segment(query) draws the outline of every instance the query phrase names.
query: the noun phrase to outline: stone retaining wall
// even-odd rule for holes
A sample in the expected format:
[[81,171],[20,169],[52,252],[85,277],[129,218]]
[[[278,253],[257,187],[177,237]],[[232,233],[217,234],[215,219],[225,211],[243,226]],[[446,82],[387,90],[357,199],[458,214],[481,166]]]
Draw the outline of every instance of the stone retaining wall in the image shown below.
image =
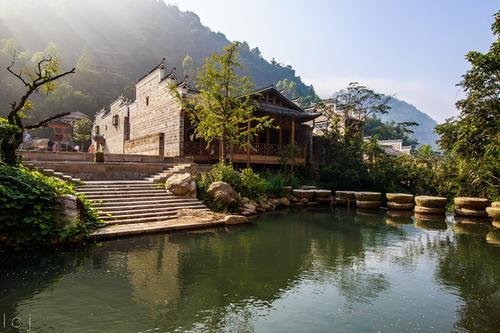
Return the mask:
[[147,135],[129,140],[126,140],[124,144],[124,154],[136,154],[147,155],[164,156],[164,133],[155,133],[153,134]]

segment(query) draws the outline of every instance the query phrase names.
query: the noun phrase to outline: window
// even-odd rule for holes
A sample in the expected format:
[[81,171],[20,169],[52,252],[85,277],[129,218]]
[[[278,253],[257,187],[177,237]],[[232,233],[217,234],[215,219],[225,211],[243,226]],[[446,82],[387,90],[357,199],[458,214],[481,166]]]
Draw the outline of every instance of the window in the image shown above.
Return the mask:
[[100,133],[100,126],[95,126],[95,131],[96,135],[99,135]]
[[150,105],[149,104],[149,96],[147,96],[146,99],[146,106]]
[[113,117],[112,124],[113,122],[113,126],[118,126],[119,124],[119,115],[114,115]]

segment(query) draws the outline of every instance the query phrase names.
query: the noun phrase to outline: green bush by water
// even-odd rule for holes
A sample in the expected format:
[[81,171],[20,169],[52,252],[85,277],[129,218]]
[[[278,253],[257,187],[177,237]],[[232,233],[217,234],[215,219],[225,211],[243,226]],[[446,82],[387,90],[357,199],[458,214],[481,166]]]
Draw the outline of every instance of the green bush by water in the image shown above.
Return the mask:
[[[83,195],[76,193],[71,185],[52,177],[48,177],[38,172],[30,170],[20,165],[13,167],[0,163],[0,249],[4,248],[15,249],[32,248],[49,245],[56,242],[70,241],[88,233],[99,226],[100,222],[96,210],[91,207],[90,202],[85,199]],[[60,216],[60,208],[56,200],[58,195],[69,194],[77,196],[83,205],[83,211],[82,222],[76,228],[66,228]]]

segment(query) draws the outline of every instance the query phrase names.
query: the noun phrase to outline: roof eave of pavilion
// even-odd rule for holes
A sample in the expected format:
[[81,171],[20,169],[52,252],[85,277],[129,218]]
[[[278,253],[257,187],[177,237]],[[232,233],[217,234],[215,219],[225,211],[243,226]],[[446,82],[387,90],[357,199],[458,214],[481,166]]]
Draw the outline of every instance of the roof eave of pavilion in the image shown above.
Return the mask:
[[301,122],[306,122],[314,119],[320,116],[322,113],[312,112],[301,112],[290,109],[272,105],[262,104],[262,102],[257,110],[257,112],[267,115],[280,116],[289,118],[293,118]]

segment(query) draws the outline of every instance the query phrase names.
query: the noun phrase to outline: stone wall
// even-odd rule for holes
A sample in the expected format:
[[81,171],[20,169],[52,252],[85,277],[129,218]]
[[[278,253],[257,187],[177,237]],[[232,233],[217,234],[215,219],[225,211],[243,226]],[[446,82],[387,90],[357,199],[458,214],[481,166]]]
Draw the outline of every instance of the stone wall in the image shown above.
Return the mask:
[[171,96],[168,85],[172,81],[168,78],[162,79],[161,69],[157,69],[136,84],[136,108],[130,110],[130,140],[143,137],[152,133],[164,133],[164,156],[181,156],[182,152],[183,126],[183,119],[180,102],[173,96]]
[[[125,127],[125,121],[128,111],[129,103],[126,102],[122,96],[110,105],[110,110],[102,110],[96,115],[96,119],[94,123],[93,134],[97,134],[97,126],[98,128],[98,134],[104,136],[106,141],[103,150],[106,153],[111,153],[120,154],[124,153],[123,147]],[[118,118],[116,124],[113,121],[114,117]],[[94,146],[96,146],[94,139],[93,141]]]
[[124,141],[124,154],[134,154],[149,155],[164,156],[164,133],[156,133],[147,135],[129,140]]

